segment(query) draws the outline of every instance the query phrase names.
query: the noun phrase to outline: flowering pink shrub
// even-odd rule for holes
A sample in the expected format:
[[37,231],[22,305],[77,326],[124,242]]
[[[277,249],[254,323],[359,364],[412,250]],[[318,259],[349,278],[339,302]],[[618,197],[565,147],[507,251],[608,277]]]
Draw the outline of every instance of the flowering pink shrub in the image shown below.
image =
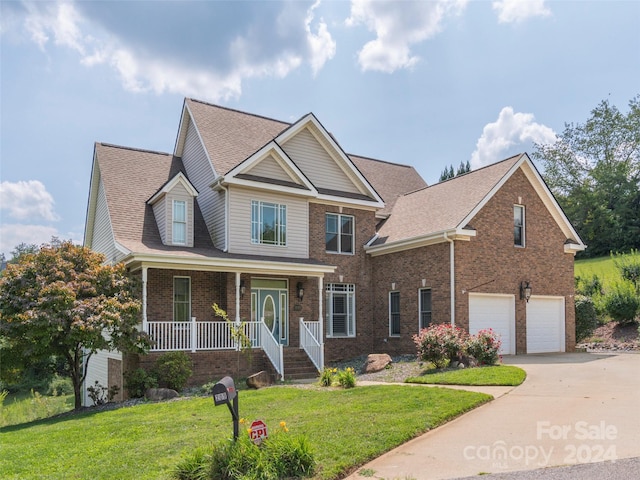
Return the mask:
[[468,336],[466,332],[458,327],[452,326],[448,324],[435,324],[422,330],[418,335],[414,335],[413,340],[417,347],[419,359],[433,363],[436,368],[444,368],[448,361],[455,359],[465,351],[465,344]]
[[493,365],[499,362],[500,359],[499,352],[501,345],[501,341],[499,335],[495,333],[492,329],[484,329],[486,330],[481,330],[476,334],[471,336],[467,339],[465,347],[467,354],[475,358],[480,365]]

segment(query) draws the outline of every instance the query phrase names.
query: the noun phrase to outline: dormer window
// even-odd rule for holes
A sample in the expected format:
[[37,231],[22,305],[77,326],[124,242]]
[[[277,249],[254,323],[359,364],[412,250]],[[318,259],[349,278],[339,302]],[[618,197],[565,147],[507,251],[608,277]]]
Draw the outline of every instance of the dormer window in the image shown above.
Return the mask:
[[182,200],[173,200],[173,231],[172,239],[174,244],[182,245],[186,244],[187,230],[187,208],[186,201]]
[[152,207],[163,245],[194,247],[194,200],[198,193],[188,180],[183,173],[179,173],[168,182],[147,202]]

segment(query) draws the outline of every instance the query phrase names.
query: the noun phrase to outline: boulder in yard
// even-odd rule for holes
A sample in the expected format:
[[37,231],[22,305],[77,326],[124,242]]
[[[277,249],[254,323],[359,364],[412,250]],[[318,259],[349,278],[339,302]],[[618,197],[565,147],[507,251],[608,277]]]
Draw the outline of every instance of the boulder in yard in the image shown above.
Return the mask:
[[179,396],[178,392],[176,390],[165,388],[148,388],[145,393],[145,397],[149,400],[154,401],[167,400],[175,398]]
[[273,383],[270,375],[265,371],[261,371],[248,377],[246,381],[247,387],[257,389],[269,386]]
[[387,354],[369,354],[365,363],[362,368],[362,373],[372,373],[380,371],[386,368],[392,363],[392,358]]

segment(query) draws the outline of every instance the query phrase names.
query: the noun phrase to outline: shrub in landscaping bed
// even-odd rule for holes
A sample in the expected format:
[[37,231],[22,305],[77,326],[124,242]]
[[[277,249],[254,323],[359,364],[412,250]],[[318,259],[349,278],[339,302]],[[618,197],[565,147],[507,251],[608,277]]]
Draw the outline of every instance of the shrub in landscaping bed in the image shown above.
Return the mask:
[[193,365],[189,356],[184,352],[177,351],[163,354],[157,360],[153,369],[153,373],[157,379],[159,387],[169,388],[178,391],[183,390],[193,372]]
[[125,389],[127,389],[128,393],[131,398],[143,398],[147,389],[158,387],[158,382],[155,376],[141,368],[135,370],[124,372]]
[[498,363],[500,359],[499,351],[501,346],[501,341],[496,333],[491,329],[484,329],[486,330],[481,330],[476,334],[469,337],[466,342],[466,353],[476,359],[479,365],[494,365]]
[[447,324],[436,324],[422,330],[418,335],[414,335],[413,339],[418,349],[418,357],[424,361],[431,362],[437,368],[444,368],[450,360],[454,360],[464,353],[464,344],[468,336],[466,332],[460,328]]
[[576,339],[577,343],[591,336],[598,325],[598,321],[596,309],[593,301],[591,297],[580,295],[576,295],[575,300]]
[[640,299],[633,284],[628,281],[623,281],[615,284],[612,290],[605,296],[605,305],[608,313],[612,319],[622,324],[632,323],[640,310]]

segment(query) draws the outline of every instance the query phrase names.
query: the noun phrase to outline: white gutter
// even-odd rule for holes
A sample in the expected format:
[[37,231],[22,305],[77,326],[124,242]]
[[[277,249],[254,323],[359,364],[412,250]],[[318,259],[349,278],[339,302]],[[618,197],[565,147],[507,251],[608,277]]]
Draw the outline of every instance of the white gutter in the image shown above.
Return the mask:
[[447,232],[444,232],[444,239],[450,243],[450,297],[451,319],[451,325],[455,327],[455,253],[454,240],[449,238]]

